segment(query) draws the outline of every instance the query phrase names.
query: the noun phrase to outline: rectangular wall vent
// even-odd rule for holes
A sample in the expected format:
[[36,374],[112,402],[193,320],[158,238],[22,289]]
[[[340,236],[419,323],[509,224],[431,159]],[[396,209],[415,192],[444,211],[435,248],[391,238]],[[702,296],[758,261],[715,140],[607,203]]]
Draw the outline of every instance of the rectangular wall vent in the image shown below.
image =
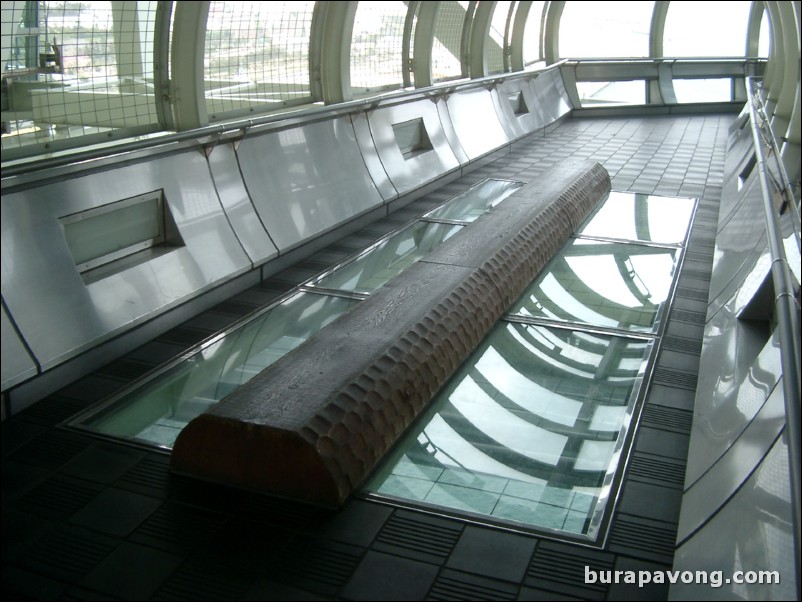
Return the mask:
[[522,91],[518,91],[508,95],[508,99],[513,111],[516,116],[520,116],[530,113],[529,109],[527,105]]
[[407,160],[428,151],[434,150],[424,124],[422,118],[417,118],[412,120],[392,125],[397,144],[405,160]]
[[92,282],[152,258],[177,246],[183,246],[183,242],[171,215],[162,190],[157,190],[95,208],[61,217],[59,221],[63,229],[66,241],[75,263],[85,282]]
[[745,184],[752,172],[756,164],[756,153],[753,152],[743,169],[739,175],[737,183],[737,188],[739,191],[743,188]]

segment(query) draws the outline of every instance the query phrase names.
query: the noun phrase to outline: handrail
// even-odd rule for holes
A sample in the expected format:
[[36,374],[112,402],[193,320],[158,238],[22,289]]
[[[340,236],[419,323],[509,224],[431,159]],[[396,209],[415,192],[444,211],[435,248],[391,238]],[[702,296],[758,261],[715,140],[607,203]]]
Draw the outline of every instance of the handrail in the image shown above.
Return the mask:
[[[799,306],[795,294],[793,277],[785,254],[780,227],[769,187],[770,182],[763,151],[762,133],[773,139],[772,131],[762,132],[758,118],[759,95],[753,91],[754,78],[748,77],[746,81],[750,119],[763,201],[769,250],[771,255],[771,267],[775,298],[774,302],[780,340],[783,386],[790,471],[793,529],[796,562],[794,566],[799,566],[802,559],[800,548],[800,480],[800,336]],[[800,599],[800,581],[797,575],[797,599]],[[778,186],[781,193],[786,185]],[[789,204],[794,205],[792,197]]]
[[425,88],[394,90],[376,94],[369,97],[334,104],[302,109],[296,107],[285,112],[267,114],[259,117],[240,119],[179,132],[167,133],[157,133],[145,139],[108,144],[75,152],[65,151],[60,155],[38,159],[21,159],[16,163],[2,166],[2,179],[72,164],[137,151],[168,144],[215,137],[219,138],[239,132],[243,135],[250,129],[260,126],[286,127],[354,112],[371,110],[382,104],[391,104],[404,101],[414,97],[429,98],[451,94],[457,91],[475,88],[494,86],[503,81],[535,76],[560,68],[566,61],[561,61],[550,66],[511,73],[496,74],[474,79],[440,82]]

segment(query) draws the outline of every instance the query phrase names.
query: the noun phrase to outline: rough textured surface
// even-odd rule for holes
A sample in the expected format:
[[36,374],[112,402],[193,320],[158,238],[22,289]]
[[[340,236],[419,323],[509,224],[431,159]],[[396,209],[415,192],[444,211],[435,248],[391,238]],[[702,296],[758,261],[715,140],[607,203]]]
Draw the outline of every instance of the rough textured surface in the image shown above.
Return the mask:
[[579,224],[610,189],[609,175],[599,164],[567,163],[553,169],[547,178],[532,181],[495,210],[476,221],[352,310],[189,424],[179,436],[172,454],[172,471],[209,480],[329,505],[340,505],[382,457]]

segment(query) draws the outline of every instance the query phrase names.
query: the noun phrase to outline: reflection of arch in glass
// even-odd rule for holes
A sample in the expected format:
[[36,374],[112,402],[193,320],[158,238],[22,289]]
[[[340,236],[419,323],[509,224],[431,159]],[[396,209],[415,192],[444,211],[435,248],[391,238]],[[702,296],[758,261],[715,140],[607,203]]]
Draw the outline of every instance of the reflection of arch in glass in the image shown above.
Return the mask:
[[672,280],[676,254],[675,249],[577,239],[563,250],[550,264],[512,311],[525,315],[611,327],[650,331],[659,317],[660,309],[667,299]]

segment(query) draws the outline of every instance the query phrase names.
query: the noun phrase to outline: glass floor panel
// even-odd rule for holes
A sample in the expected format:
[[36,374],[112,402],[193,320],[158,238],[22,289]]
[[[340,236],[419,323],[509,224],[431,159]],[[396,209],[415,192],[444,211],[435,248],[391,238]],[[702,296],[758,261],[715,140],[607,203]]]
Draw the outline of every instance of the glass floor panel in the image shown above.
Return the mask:
[[308,293],[298,293],[238,328],[214,340],[134,389],[113,399],[84,418],[79,417],[73,425],[107,434],[146,442],[171,449],[179,433],[190,420],[207,410],[236,388],[245,383],[357,304],[358,300]]
[[696,199],[678,198],[611,191],[608,198],[579,231],[579,235],[604,237],[663,244],[680,244],[684,242],[696,204]]
[[504,180],[490,179],[483,181],[449,201],[444,205],[425,214],[425,218],[459,221],[468,223],[474,221],[508,197],[524,185],[520,182]]
[[379,495],[405,499],[592,538],[596,537],[653,341],[512,323],[500,323],[445,387],[368,483],[367,489]]
[[567,244],[543,270],[532,285],[512,307],[509,313],[521,316],[641,332],[656,332],[663,309],[668,300],[678,257],[678,249],[580,239],[575,239]]
[[338,268],[311,283],[314,286],[357,293],[370,294],[389,281],[462,229],[461,225],[435,223],[418,221],[372,247],[352,261]]

